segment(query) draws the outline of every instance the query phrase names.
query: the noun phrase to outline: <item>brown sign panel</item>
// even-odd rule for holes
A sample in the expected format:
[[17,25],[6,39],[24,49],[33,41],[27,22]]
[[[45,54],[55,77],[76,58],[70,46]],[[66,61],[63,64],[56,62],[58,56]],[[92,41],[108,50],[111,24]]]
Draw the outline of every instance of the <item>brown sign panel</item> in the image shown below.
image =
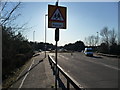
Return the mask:
[[56,6],[52,5],[48,5],[48,28],[55,28],[66,29],[66,11],[67,13],[66,7]]

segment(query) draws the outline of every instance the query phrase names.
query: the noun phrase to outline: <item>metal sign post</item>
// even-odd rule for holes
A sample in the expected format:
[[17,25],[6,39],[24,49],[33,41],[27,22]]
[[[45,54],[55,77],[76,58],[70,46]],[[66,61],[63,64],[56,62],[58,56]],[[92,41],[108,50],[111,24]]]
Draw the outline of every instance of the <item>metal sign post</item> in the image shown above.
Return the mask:
[[57,81],[58,75],[57,60],[57,43],[59,40],[59,29],[66,29],[66,20],[67,22],[66,17],[67,8],[65,7],[58,6],[58,0],[57,0],[56,5],[48,5],[48,28],[56,28],[55,31],[55,36],[56,46],[55,59],[56,65],[55,69],[56,67],[55,74],[55,90],[57,90]]
[[[56,46],[56,56],[55,54],[56,58],[55,56],[56,66],[56,71],[55,75],[56,73],[55,80],[55,89],[57,90],[57,75],[58,77],[57,73],[58,75],[57,70],[58,72],[57,63],[57,43],[59,40],[59,28],[56,28],[55,32],[55,36]],[[56,6],[58,6],[58,2],[56,2]]]
[[55,89],[57,90],[57,78],[58,74],[57,71],[58,73],[57,62],[57,43],[59,40],[59,28],[56,28],[55,32],[55,36],[56,46],[55,59],[56,65],[55,78]]

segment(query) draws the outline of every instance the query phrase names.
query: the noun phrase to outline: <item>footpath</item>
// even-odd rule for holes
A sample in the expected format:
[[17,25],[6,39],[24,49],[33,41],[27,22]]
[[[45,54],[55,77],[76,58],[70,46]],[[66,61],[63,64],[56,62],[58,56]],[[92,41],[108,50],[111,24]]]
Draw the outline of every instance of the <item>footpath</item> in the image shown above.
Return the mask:
[[[27,88],[31,89],[35,89],[33,88],[37,89],[48,88],[55,89],[55,72],[52,71],[54,70],[52,70],[48,59],[48,55],[47,54],[45,59],[44,57],[44,53],[39,53],[33,57],[27,64],[26,66],[19,75],[16,80],[11,86],[9,89],[10,89],[10,90],[15,88],[16,90],[16,88],[20,90],[20,89],[22,90],[24,88],[29,89]],[[64,85],[58,82],[58,88],[63,88]],[[65,85],[66,83],[66,82],[65,78],[62,77],[62,80],[65,81]]]

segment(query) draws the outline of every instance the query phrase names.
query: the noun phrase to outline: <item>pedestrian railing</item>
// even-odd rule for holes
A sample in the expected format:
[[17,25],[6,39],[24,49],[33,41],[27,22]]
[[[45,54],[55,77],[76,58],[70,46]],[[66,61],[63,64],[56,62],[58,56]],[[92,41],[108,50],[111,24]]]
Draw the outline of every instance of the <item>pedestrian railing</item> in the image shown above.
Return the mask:
[[[57,66],[57,78],[59,78],[59,73],[60,71],[62,75],[66,78],[67,82],[67,88],[66,86],[67,90],[71,89],[70,88],[70,84],[77,90],[86,90],[82,88],[84,87],[80,87],[82,86],[75,80],[66,72],[58,65]],[[48,55],[48,59],[51,66],[51,69],[52,67],[54,71],[56,67],[56,63],[50,55]]]

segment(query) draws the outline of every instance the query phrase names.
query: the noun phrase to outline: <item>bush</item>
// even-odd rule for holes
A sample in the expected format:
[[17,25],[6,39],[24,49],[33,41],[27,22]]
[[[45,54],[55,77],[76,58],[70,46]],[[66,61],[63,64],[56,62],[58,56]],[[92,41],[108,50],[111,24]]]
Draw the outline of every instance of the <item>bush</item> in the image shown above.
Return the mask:
[[17,54],[15,58],[15,62],[16,68],[18,68],[24,64],[25,63],[25,59],[26,59],[24,54]]
[[105,53],[105,54],[109,53],[109,49],[107,44],[106,43],[102,43],[98,49],[99,52],[101,53]]
[[11,29],[6,27],[3,27],[2,30],[2,47],[3,45],[2,50],[2,78],[3,76],[2,80],[6,79],[9,75],[10,73],[23,65],[28,59],[32,57],[33,51],[32,47],[28,41],[24,39],[24,37],[20,34],[22,33],[14,34],[16,33],[11,30],[12,28]]

